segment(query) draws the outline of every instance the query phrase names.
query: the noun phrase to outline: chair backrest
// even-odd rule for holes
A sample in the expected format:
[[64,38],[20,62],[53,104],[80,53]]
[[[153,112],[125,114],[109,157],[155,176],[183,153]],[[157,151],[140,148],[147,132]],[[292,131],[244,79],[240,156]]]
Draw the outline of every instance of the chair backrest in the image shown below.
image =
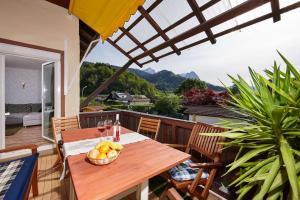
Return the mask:
[[73,117],[68,117],[52,118],[52,124],[54,137],[56,142],[58,142],[59,139],[60,141],[61,133],[62,131],[67,130],[75,129],[79,129],[81,128],[80,126],[79,117],[77,116],[71,116]]
[[187,154],[191,151],[195,151],[208,158],[216,162],[219,162],[221,158],[219,156],[221,152],[223,145],[219,142],[223,142],[224,138],[223,137],[213,136],[205,136],[198,133],[218,133],[226,131],[226,129],[209,125],[200,123],[195,124],[194,126],[189,139],[186,151]]
[[158,133],[159,131],[161,121],[160,119],[156,119],[141,117],[140,120],[139,125],[137,131],[139,133],[147,136],[155,140],[157,140]]

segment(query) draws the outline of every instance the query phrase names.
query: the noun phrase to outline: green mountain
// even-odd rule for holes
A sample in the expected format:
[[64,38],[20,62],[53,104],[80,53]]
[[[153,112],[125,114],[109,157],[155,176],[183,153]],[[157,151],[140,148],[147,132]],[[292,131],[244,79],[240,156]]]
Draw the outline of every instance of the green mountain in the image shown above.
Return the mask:
[[[148,71],[138,69],[130,68],[125,72],[111,85],[102,93],[107,93],[113,91],[128,92],[132,94],[143,94],[149,97],[153,97],[158,91],[174,92],[179,86],[186,78],[181,75],[177,75],[172,72],[167,70],[163,70],[158,72],[151,70],[149,74]],[[84,86],[87,86],[84,91],[85,95],[89,94],[95,90],[100,84],[114,73],[120,67],[104,63],[95,63],[85,62],[81,69],[81,76],[80,85],[81,91]],[[209,88],[215,91],[224,91],[225,88],[208,83],[206,83]]]
[[[133,69],[127,69],[131,72],[145,79],[155,85],[156,88],[162,91],[172,92],[176,90],[182,82],[188,78],[190,77],[185,77],[181,74],[182,75],[177,75],[172,72],[167,70],[163,70],[155,73],[148,73],[144,70],[135,69],[131,68]],[[213,90],[216,91],[225,91],[225,87],[218,86],[208,83],[206,83],[208,88]],[[200,79],[197,75],[197,79]]]
[[[115,73],[117,67],[102,63],[95,63],[85,62],[81,68],[80,79],[80,86],[81,92],[84,86],[85,87],[84,91],[84,95],[87,95],[91,93],[102,83],[108,78]],[[123,72],[120,76],[114,83],[110,85],[104,93],[108,93],[112,91],[127,92],[138,95],[139,94],[145,95],[149,97],[153,97],[158,91],[155,86],[144,79],[139,77],[135,74],[128,72]]]

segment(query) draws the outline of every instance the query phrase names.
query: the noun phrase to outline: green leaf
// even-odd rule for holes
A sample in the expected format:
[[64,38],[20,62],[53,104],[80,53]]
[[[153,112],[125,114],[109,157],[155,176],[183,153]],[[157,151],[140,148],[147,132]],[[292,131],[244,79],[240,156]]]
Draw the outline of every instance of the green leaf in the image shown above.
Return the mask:
[[282,155],[282,158],[284,162],[288,176],[289,180],[294,196],[298,197],[300,195],[299,190],[299,184],[297,180],[297,175],[295,166],[295,162],[292,151],[291,150],[287,142],[284,138],[281,138],[280,150]]
[[234,181],[229,185],[231,186],[241,181],[249,175],[260,169],[262,167],[274,160],[276,158],[275,156],[270,158],[269,158],[265,160],[258,162],[258,164],[257,164],[249,170],[244,173],[244,174],[240,176]]
[[280,168],[280,159],[278,156],[275,161],[274,161],[272,166],[259,192],[254,198],[254,200],[258,200],[263,199],[265,195],[266,195],[269,190],[270,186],[271,188],[272,183],[276,176]]
[[273,148],[275,146],[273,145],[268,145],[267,147],[251,150],[244,155],[240,158],[232,163],[232,166],[230,168],[225,174],[227,174],[232,171],[238,167],[242,164],[254,157],[260,154],[261,153]]
[[277,51],[278,53],[284,61],[285,62],[287,66],[297,79],[300,80],[300,74],[293,66],[279,51]]

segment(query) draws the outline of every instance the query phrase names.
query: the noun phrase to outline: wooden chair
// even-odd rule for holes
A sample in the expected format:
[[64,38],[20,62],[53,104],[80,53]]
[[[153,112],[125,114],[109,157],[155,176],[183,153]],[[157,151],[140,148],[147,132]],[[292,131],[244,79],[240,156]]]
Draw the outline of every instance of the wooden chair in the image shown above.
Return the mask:
[[22,145],[24,146],[11,147],[4,149],[0,150],[0,153],[5,153],[22,150],[29,149],[31,150],[31,155],[16,159],[12,159],[11,161],[6,161],[0,164],[7,164],[18,161],[18,160],[22,160],[23,164],[20,167],[20,169],[18,173],[14,178],[11,183],[5,195],[4,199],[28,199],[29,197],[31,187],[32,189],[33,197],[39,196],[38,195],[38,181],[37,177],[38,171],[38,155],[39,157],[37,150],[38,146],[36,145]]
[[64,160],[62,151],[62,147],[61,132],[67,130],[75,129],[79,129],[81,128],[80,126],[79,117],[77,116],[73,116],[71,117],[66,117],[56,118],[52,118],[52,125],[54,137],[56,145],[57,155],[58,153],[58,159],[55,165],[62,166]]
[[[189,167],[195,168],[199,168],[198,174],[194,180],[184,181],[177,181],[171,178],[170,174],[165,172],[162,176],[168,179],[169,185],[163,193],[160,199],[161,199],[167,194],[165,194],[170,187],[173,186],[177,189],[187,192],[201,200],[207,199],[209,192],[217,172],[217,169],[222,166],[221,161],[221,154],[223,145],[219,143],[222,142],[224,138],[223,137],[205,136],[198,134],[201,133],[218,133],[226,131],[225,129],[217,127],[211,126],[205,124],[197,123],[193,128],[187,145],[176,145],[168,144],[175,148],[182,147],[186,148],[185,152],[192,154],[192,160],[201,163],[194,163]],[[201,178],[203,170],[204,168],[209,174],[208,178],[204,179]],[[197,158],[193,157],[193,153],[198,154]],[[197,186],[202,185],[204,188]]]
[[159,119],[154,119],[142,117],[140,119],[139,125],[137,131],[139,133],[147,136],[151,138],[152,139],[157,140],[157,138],[160,127],[161,120]]

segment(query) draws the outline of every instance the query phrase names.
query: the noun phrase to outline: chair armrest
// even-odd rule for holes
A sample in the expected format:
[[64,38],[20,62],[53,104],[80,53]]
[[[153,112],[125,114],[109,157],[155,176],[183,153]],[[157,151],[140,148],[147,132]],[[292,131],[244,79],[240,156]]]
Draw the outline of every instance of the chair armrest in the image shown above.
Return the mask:
[[184,149],[188,146],[187,145],[177,144],[170,144],[164,143],[164,144],[173,148],[180,148]]
[[0,153],[4,153],[20,150],[27,149],[31,149],[32,154],[36,154],[37,152],[37,150],[38,146],[33,144],[29,144],[31,145],[24,145],[20,146],[10,147],[0,150]]
[[192,168],[217,168],[222,166],[222,163],[191,163],[189,166]]

